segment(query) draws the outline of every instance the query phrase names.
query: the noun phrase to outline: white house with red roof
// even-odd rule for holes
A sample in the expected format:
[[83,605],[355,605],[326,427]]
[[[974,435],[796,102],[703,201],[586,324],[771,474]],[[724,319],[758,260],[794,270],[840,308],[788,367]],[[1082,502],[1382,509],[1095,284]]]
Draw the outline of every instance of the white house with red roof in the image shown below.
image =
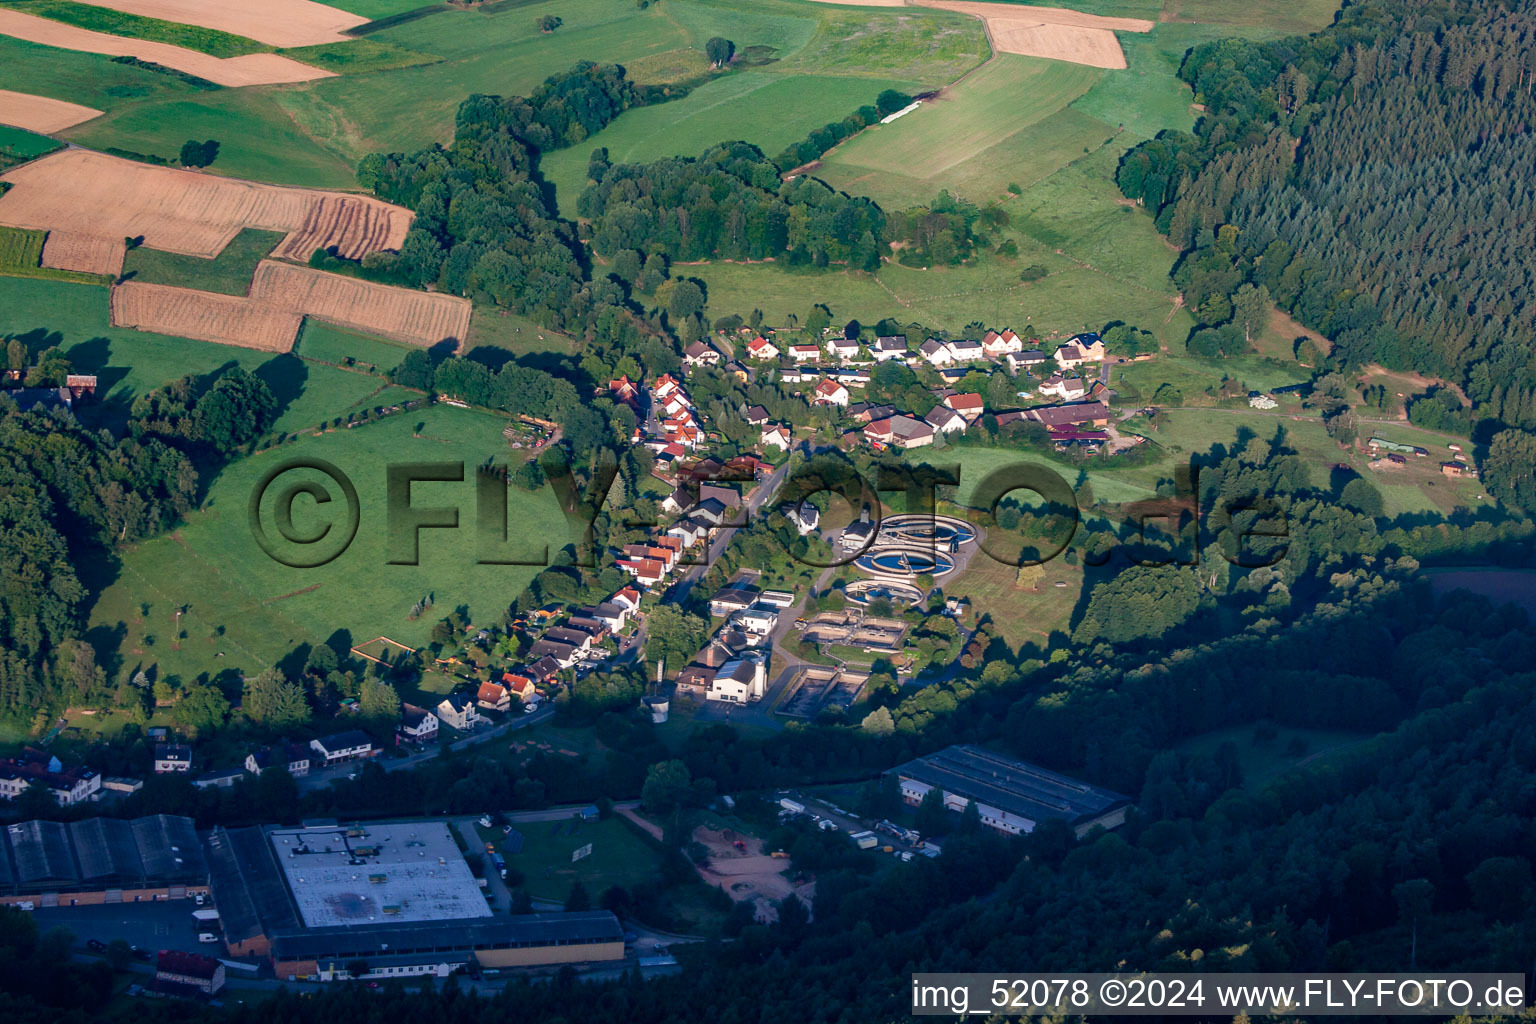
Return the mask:
[[788,451],[792,444],[792,436],[788,427],[780,425],[771,425],[763,429],[760,438],[760,444],[765,447],[772,445],[783,451]]
[[755,360],[770,360],[777,359],[780,355],[780,350],[771,341],[761,336],[756,336],[746,345],[748,357]]
[[812,405],[833,405],[841,407],[847,407],[849,400],[849,390],[840,383],[829,380],[822,380],[814,389],[812,395]]
[[795,363],[802,364],[816,360],[820,357],[821,351],[816,345],[802,344],[788,346],[788,354]]
[[982,416],[985,410],[984,402],[980,394],[970,393],[960,393],[947,396],[943,400],[942,405],[958,413],[965,418],[968,423],[973,423]]

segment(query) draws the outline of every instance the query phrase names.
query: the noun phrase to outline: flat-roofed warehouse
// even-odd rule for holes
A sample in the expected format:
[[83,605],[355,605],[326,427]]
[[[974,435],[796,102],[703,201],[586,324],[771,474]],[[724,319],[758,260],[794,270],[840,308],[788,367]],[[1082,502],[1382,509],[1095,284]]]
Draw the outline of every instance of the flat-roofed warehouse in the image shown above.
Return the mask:
[[268,957],[278,977],[327,981],[348,979],[359,960],[368,965],[361,977],[444,976],[473,960],[488,968],[618,960],[624,957],[623,932],[615,916],[607,912],[493,917],[479,886],[444,821],[416,821],[348,826],[217,828],[206,838],[213,890],[221,915],[227,949],[236,956]]
[[1131,801],[1125,796],[1034,765],[970,745],[958,745],[921,757],[885,772],[896,777],[905,803],[919,805],[931,789],[941,790],[946,807],[957,812],[974,800],[982,823],[996,830],[1011,834],[1028,834],[1043,820],[1063,820],[1071,824],[1079,837],[1096,827],[1111,829],[1123,824]]
[[180,898],[207,891],[208,868],[192,819],[169,815],[157,815],[128,820],[105,817],[88,818],[67,823],[37,820],[7,825],[0,839],[0,903],[32,902],[45,907],[138,902]]
[[411,923],[308,929],[273,937],[271,961],[279,978],[314,978],[324,981],[350,979],[350,967],[360,962],[368,967],[365,977],[392,977],[428,974],[445,976],[472,959],[482,967],[492,969],[623,959],[624,950],[623,930],[614,914],[604,911],[490,917],[464,921],[420,921]]

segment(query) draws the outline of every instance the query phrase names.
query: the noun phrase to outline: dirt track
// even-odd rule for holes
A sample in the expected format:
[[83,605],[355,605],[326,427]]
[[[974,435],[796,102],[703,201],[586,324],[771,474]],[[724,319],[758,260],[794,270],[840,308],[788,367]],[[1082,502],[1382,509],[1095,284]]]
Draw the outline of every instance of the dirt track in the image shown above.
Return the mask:
[[[93,265],[47,264],[108,274],[121,266],[123,238],[141,236],[150,248],[207,258],[215,258],[242,228],[249,227],[289,232],[275,253],[281,257],[305,261],[315,249],[335,245],[341,254],[354,260],[374,251],[400,248],[414,215],[409,211],[370,197],[254,183],[173,168],[147,165],[82,149],[67,149],[14,169],[0,177],[14,186],[0,198],[0,224],[44,230],[63,235],[71,250],[86,251],[79,235],[99,240]],[[103,255],[114,246],[119,252]]]
[[368,19],[309,0],[263,0],[258,4],[237,0],[80,0],[90,5],[163,20],[224,31],[278,47],[293,47],[349,40],[341,31],[365,23]]
[[130,56],[194,75],[220,85],[234,87],[297,82],[334,77],[334,73],[273,53],[259,53],[230,58],[218,58],[186,48],[145,40],[114,36],[6,9],[0,9],[0,34],[44,45],[112,56]]
[[99,116],[101,111],[81,105],[46,97],[0,89],[0,122],[44,134],[51,134]]

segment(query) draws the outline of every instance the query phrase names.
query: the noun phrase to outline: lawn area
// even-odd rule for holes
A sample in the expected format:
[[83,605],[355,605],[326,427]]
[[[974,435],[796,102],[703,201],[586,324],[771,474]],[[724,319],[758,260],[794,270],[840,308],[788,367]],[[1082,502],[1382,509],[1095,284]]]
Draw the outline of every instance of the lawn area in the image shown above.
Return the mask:
[[841,120],[862,105],[873,104],[881,90],[912,88],[911,81],[779,73],[772,67],[739,72],[702,85],[684,98],[659,105],[632,109],[581,144],[548,154],[540,160],[540,173],[554,185],[563,216],[575,217],[576,200],[587,183],[585,174],[591,151],[606,146],[613,163],[641,163],[675,155],[696,156],[715,143],[740,139],[752,143],[770,157],[828,122]]
[[0,4],[3,8],[76,26],[88,30],[126,38],[135,38],[182,47],[221,58],[226,58],[270,51],[271,47],[258,41],[219,30],[158,19],[68,0],[8,0]]
[[130,250],[125,257],[123,274],[125,278],[143,282],[169,285],[234,295],[246,295],[257,263],[268,255],[284,237],[283,232],[245,228],[215,258],[209,259],[140,247]]
[[[1089,504],[1081,486],[1084,482],[1090,486],[1092,499],[1096,502],[1123,503],[1152,497],[1158,468],[1142,467],[1082,471],[1075,467],[1028,453],[1006,448],[971,446],[953,446],[940,451],[923,453],[923,461],[938,465],[958,465],[960,470],[955,503],[970,507],[977,486],[991,473],[1003,467],[1025,464],[1042,466],[1057,475],[1079,492],[1079,504]],[[1023,502],[1030,496],[1022,492],[1018,497]],[[1165,465],[1159,471],[1166,476],[1169,471]]]
[[62,133],[70,141],[93,148],[115,148],[173,159],[187,138],[219,140],[221,150],[208,172],[265,182],[324,188],[355,188],[355,160],[320,145],[303,126],[294,123],[279,101],[287,89],[266,87],[219,90],[157,99],[122,107]]
[[[584,822],[574,819],[549,822],[519,822],[512,825],[523,837],[522,851],[511,855],[505,852],[505,837],[499,828],[476,828],[485,842],[492,842],[506,858],[509,869],[516,869],[525,875],[522,885],[534,898],[564,901],[579,880],[595,903],[610,886],[632,887],[654,880],[659,862],[658,851],[635,832],[630,825],[616,818],[601,821]],[[590,843],[592,854],[572,863],[571,854]]]
[[[353,430],[337,430],[238,461],[212,482],[205,503],[176,531],[124,550],[120,574],[99,595],[90,612],[90,637],[107,661],[129,671],[139,664],[159,663],[162,671],[184,676],[230,668],[258,672],[299,643],[324,640],[343,630],[353,643],[383,634],[414,647],[426,643],[433,620],[463,605],[475,619],[494,619],[531,579],[535,566],[476,565],[474,483],[417,483],[411,490],[415,508],[460,506],[460,529],[422,533],[419,565],[391,565],[385,499],[385,466],[398,461],[465,461],[470,479],[476,464],[506,451],[502,417],[439,406],[394,416]],[[306,457],[327,460],[353,481],[358,492],[361,524],[350,547],[330,564],[314,569],[294,569],[269,559],[257,546],[246,517],[247,504],[264,473],[291,460]],[[547,539],[553,548],[567,542],[569,533],[551,490],[511,493],[509,515],[527,537]],[[322,508],[302,498],[294,508],[295,529],[307,533],[324,522]],[[284,474],[283,485],[314,478],[335,495],[337,486],[311,471],[294,469]],[[188,635],[177,650],[171,618],[178,607],[185,607],[180,626]],[[416,620],[408,618],[413,605],[431,595],[434,610]],[[261,516],[271,531],[270,496]]]
[[[1114,130],[1084,115],[1062,120],[1016,146],[1007,145],[1017,134],[1057,113],[1111,72],[1063,62],[1002,54],[938,97],[888,125],[876,125],[831,152],[816,173],[841,190],[868,195],[889,208],[901,208],[929,200],[946,187],[981,203],[1005,196],[1008,184],[1031,174],[1036,180],[1088,149],[1097,148]],[[1042,159],[1044,153],[1062,142],[1074,143],[1051,154],[1058,160]]]
[[[1016,587],[1018,568],[998,562],[979,552],[960,576],[944,582],[942,589],[946,596],[967,598],[976,614],[990,616],[1007,643],[1014,648],[1031,643],[1045,649],[1053,632],[1067,632],[1084,583],[1082,566],[1070,566],[1058,558],[1044,567],[1046,575],[1039,590]],[[1066,582],[1066,587],[1058,588],[1053,585],[1059,580]]]

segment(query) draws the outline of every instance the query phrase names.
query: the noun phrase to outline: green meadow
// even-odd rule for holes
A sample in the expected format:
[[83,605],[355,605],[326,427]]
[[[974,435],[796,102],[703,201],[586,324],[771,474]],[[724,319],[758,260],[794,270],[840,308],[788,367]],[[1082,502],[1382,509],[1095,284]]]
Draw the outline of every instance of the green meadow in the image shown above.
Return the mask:
[[[91,637],[101,648],[119,652],[124,669],[155,662],[162,671],[187,677],[224,668],[260,671],[298,643],[320,641],[343,629],[355,643],[382,634],[416,647],[427,641],[431,622],[464,605],[477,620],[493,620],[533,577],[535,566],[476,565],[474,466],[508,451],[500,416],[439,406],[400,414],[352,429],[338,429],[239,460],[211,481],[205,502],[174,532],[123,550],[117,578],[101,591],[90,612]],[[272,560],[256,545],[248,520],[247,505],[265,473],[299,457],[329,461],[354,482],[359,498],[360,524],[352,544],[335,561],[316,569],[294,569]],[[391,565],[385,498],[385,467],[400,462],[465,462],[465,483],[418,483],[411,490],[415,507],[458,506],[461,526],[456,530],[424,530],[420,537],[420,565]],[[569,533],[551,490],[530,494],[510,490],[509,519],[520,523],[522,535],[547,540],[553,549],[569,542]],[[336,503],[322,507],[302,498],[294,507],[294,527],[306,532],[321,526]],[[429,596],[436,612],[412,620],[412,607]],[[303,469],[286,472],[282,484],[301,479],[325,480]],[[174,613],[181,609],[182,639],[174,633]],[[271,497],[260,509],[270,532]]]
[[284,237],[284,233],[248,228],[239,232],[215,258],[211,259],[139,247],[131,250],[125,256],[123,274],[124,279],[244,296],[248,291],[256,265],[272,251]]
[[542,176],[554,185],[562,215],[575,218],[576,200],[586,185],[586,169],[592,150],[605,146],[613,163],[641,163],[676,155],[695,156],[718,142],[740,139],[754,144],[770,157],[828,122],[841,120],[862,105],[872,104],[883,88],[912,89],[911,81],[775,73],[771,68],[737,73],[706,83],[681,100],[630,110],[582,144],[548,154],[539,161]]

